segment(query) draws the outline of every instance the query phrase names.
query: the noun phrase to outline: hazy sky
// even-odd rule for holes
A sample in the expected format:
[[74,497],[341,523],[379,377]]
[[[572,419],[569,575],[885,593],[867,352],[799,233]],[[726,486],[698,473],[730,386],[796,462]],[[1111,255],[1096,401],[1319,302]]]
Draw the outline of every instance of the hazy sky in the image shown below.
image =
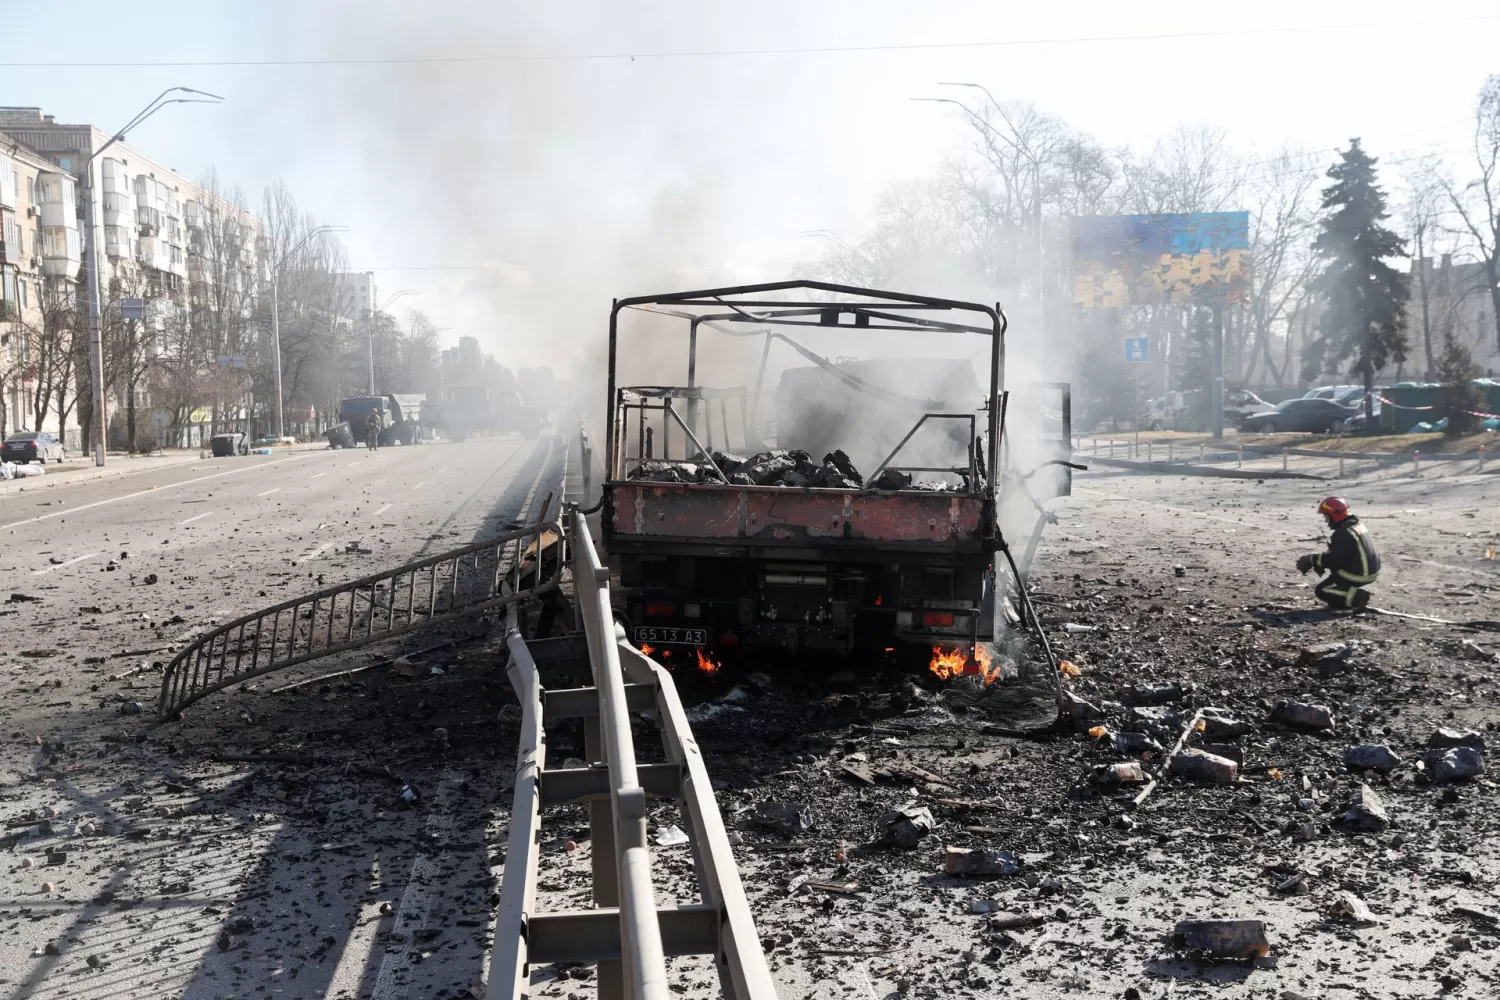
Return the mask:
[[1494,2],[1264,2],[1253,5],[1075,0],[1052,4],[849,2],[507,4],[466,2],[156,0],[153,4],[0,2],[8,42],[0,69],[0,104],[38,105],[61,120],[117,128],[165,86],[185,85],[225,95],[225,105],[168,107],[130,136],[133,145],[194,177],[211,165],[258,204],[264,184],[280,176],[319,221],[345,225],[352,266],[376,271],[384,292],[410,287],[449,340],[473,332],[512,365],[559,359],[599,342],[610,297],[690,284],[778,277],[822,248],[798,233],[824,227],[854,239],[868,223],[873,195],[890,180],[928,173],[963,137],[943,106],[912,102],[946,79],[983,82],[999,97],[1029,100],[1111,145],[1148,144],[1180,122],[1224,124],[1238,144],[1267,151],[1287,142],[1329,149],[1358,134],[1376,156],[1464,150],[1473,98],[1487,73],[1500,70],[1500,10]]

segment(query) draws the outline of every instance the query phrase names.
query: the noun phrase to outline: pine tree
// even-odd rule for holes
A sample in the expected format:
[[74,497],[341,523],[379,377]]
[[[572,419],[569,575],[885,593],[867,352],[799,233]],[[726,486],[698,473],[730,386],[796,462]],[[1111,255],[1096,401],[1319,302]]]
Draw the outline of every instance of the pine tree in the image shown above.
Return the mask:
[[1446,417],[1448,421],[1445,431],[1446,436],[1457,437],[1471,432],[1476,428],[1478,420],[1471,411],[1478,411],[1481,400],[1478,391],[1470,382],[1480,374],[1480,369],[1474,362],[1470,350],[1457,340],[1450,330],[1445,336],[1443,351],[1438,359],[1435,374],[1442,387],[1436,402],[1438,418]]
[[1191,417],[1193,426],[1211,427],[1210,419],[1213,371],[1214,315],[1211,308],[1197,307],[1192,310],[1189,334],[1182,348],[1182,358],[1174,372],[1178,389],[1192,394]]
[[1405,361],[1408,352],[1403,320],[1409,293],[1408,275],[1387,263],[1388,259],[1406,256],[1405,241],[1380,223],[1388,217],[1385,193],[1377,184],[1375,159],[1365,154],[1357,137],[1327,173],[1333,183],[1323,191],[1322,216],[1314,249],[1322,265],[1312,287],[1326,306],[1318,321],[1318,335],[1304,352],[1304,375],[1311,379],[1322,371],[1334,374],[1346,367],[1366,388],[1365,404],[1368,419],[1375,375],[1389,363]]

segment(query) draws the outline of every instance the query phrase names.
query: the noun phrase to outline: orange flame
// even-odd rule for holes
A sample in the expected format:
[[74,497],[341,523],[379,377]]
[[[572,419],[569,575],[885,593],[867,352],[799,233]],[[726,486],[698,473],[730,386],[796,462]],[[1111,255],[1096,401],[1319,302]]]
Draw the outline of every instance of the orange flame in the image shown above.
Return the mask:
[[720,669],[720,665],[710,654],[706,654],[700,647],[695,650],[697,658],[697,664],[699,669],[706,674],[714,674]]
[[650,656],[655,652],[655,648],[648,644],[642,643],[639,648],[644,655]]
[[970,662],[965,647],[959,647],[949,650],[937,645],[932,647],[932,658],[929,664],[929,670],[941,679],[950,679],[963,675],[979,676],[987,686],[1000,678],[1001,670],[987,644],[979,643],[973,647],[974,662]]

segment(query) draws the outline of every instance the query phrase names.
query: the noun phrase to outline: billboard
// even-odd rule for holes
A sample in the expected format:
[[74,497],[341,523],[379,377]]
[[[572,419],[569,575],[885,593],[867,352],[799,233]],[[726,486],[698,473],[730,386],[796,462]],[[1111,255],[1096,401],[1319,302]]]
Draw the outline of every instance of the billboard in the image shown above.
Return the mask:
[[1234,303],[1244,300],[1250,289],[1249,233],[1248,212],[1229,212],[1080,217],[1073,219],[1072,240],[1075,304],[1091,308],[1170,303]]

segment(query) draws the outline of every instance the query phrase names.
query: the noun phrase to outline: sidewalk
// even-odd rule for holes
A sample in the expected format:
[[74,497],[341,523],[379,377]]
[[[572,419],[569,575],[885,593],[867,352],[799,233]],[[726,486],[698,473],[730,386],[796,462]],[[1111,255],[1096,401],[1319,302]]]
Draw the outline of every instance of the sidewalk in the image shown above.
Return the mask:
[[167,468],[211,461],[227,461],[250,462],[260,459],[281,457],[298,452],[328,450],[327,442],[309,442],[274,449],[272,456],[251,455],[242,457],[215,459],[196,449],[176,449],[158,455],[132,456],[116,452],[106,453],[106,463],[102,468],[94,465],[91,458],[73,458],[62,466],[48,465],[45,476],[0,481],[0,496],[18,492],[106,479],[127,477]]

